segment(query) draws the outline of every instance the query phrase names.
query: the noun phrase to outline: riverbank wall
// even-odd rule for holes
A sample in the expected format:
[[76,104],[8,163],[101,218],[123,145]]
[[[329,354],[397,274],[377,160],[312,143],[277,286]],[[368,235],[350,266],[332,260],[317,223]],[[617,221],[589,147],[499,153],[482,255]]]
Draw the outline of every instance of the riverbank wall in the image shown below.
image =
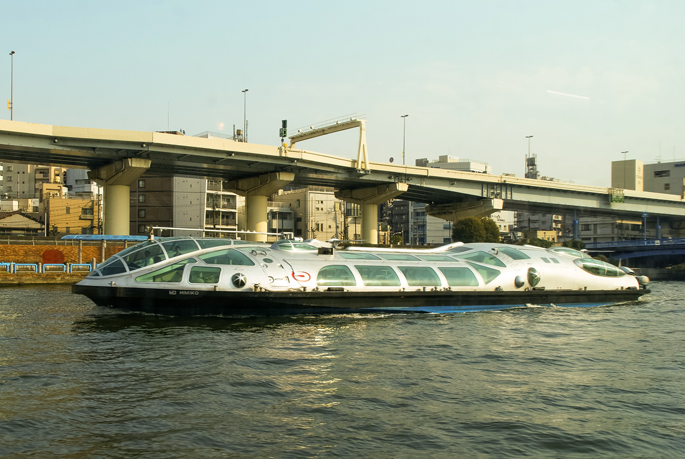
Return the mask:
[[84,278],[93,267],[132,244],[131,242],[107,241],[69,241],[52,238],[0,238],[0,286],[7,286],[29,284],[72,284]]

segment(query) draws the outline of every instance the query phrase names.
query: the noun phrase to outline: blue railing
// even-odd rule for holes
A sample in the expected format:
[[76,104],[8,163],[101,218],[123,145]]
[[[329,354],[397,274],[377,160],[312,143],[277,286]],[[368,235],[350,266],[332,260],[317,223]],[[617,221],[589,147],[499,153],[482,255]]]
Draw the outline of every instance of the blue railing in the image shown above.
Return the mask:
[[643,247],[662,246],[681,245],[685,245],[685,238],[667,238],[665,239],[644,239],[636,240],[614,241],[606,242],[586,243],[585,246],[587,250],[606,248],[634,248]]
[[[41,271],[42,273],[46,273],[46,268],[55,268],[59,269],[59,272],[66,272],[66,265],[62,264],[47,264],[47,263],[42,265],[42,269]],[[58,270],[54,270],[50,270],[54,272]]]
[[[35,273],[39,273],[38,264],[34,263],[16,263],[15,262],[13,271],[16,275],[18,268],[27,268],[31,269]],[[21,270],[24,271],[24,269]]]
[[0,273],[9,273],[13,274],[30,272],[29,273],[43,274],[58,273],[90,273],[93,269],[92,264],[86,263],[66,263],[62,264],[54,263],[48,263],[44,264],[36,263],[24,263],[0,262]]

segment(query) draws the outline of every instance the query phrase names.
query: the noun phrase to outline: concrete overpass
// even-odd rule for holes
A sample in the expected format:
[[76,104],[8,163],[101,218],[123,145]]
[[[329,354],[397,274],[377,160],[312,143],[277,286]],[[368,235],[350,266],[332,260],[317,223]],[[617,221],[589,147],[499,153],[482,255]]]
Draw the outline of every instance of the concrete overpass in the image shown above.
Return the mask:
[[361,204],[363,217],[362,238],[377,241],[377,205],[392,197],[427,203],[430,214],[447,219],[455,219],[473,215],[486,215],[497,210],[520,210],[550,212],[575,212],[579,215],[606,215],[636,218],[647,212],[652,217],[659,217],[662,224],[680,225],[685,219],[685,204],[680,196],[493,175],[370,162],[367,158],[349,159],[290,147],[258,145],[219,138],[202,138],[162,133],[55,126],[0,120],[0,161],[65,166],[91,169],[91,178],[104,185],[105,234],[129,234],[128,186],[143,173],[224,179],[233,191],[246,197],[248,230],[266,231],[266,198],[276,190],[286,185],[313,185],[334,187],[339,198]]

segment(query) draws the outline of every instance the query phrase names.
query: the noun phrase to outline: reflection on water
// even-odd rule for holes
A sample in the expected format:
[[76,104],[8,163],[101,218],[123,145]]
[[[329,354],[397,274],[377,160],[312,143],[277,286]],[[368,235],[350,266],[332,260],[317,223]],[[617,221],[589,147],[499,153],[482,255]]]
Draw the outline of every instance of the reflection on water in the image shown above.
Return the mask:
[[246,319],[192,319],[121,313],[93,306],[87,299],[70,294],[64,286],[0,289],[0,456],[20,455],[205,457],[222,456],[297,457],[322,455],[399,457],[472,455],[556,455],[675,456],[685,448],[685,390],[681,382],[685,364],[683,312],[685,284],[654,283],[654,293],[635,304],[585,309],[545,308],[449,315],[352,315]]

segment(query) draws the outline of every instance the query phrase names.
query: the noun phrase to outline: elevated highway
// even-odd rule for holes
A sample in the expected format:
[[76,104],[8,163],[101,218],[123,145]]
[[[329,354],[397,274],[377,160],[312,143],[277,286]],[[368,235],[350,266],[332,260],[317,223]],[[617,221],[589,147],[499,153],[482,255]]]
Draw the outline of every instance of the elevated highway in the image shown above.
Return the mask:
[[502,176],[372,162],[365,156],[363,161],[339,157],[286,146],[270,146],[239,142],[221,138],[204,138],[162,133],[55,126],[0,120],[0,161],[65,166],[91,169],[91,178],[104,184],[105,204],[105,233],[110,234],[128,234],[128,186],[143,173],[223,179],[233,191],[246,197],[248,210],[247,225],[249,230],[266,231],[266,197],[285,185],[313,185],[334,187],[339,198],[362,204],[363,218],[362,238],[377,241],[376,205],[388,199],[397,198],[427,203],[429,213],[449,220],[472,215],[485,215],[497,210],[520,210],[550,212],[575,212],[579,215],[606,215],[636,218],[647,212],[652,217],[660,217],[662,224],[678,225],[685,220],[685,204],[680,196]]

